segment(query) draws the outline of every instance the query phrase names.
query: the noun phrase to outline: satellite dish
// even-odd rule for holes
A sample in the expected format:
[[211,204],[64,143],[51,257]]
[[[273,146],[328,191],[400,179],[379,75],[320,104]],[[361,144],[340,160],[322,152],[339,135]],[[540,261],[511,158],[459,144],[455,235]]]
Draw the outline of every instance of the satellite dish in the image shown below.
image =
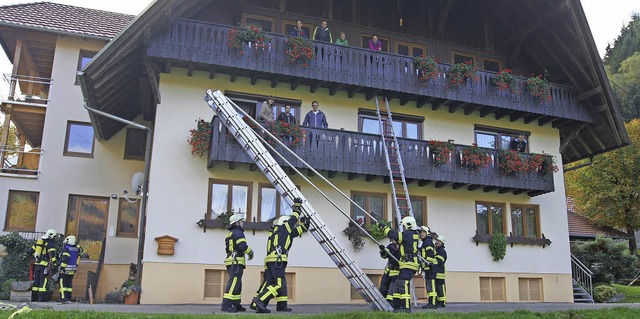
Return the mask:
[[143,190],[144,180],[144,173],[140,172],[136,172],[133,176],[131,182],[132,190],[135,191],[136,195],[140,195],[141,194]]

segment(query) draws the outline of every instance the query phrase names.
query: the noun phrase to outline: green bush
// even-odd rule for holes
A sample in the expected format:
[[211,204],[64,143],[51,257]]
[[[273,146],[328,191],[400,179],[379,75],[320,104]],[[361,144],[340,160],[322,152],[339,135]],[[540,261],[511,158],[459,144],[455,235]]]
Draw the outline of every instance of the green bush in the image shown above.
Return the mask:
[[[387,237],[379,226],[374,224],[372,224],[366,228],[367,232],[374,238],[379,241],[383,239],[388,238]],[[387,221],[379,221],[379,224],[382,224],[388,227],[391,227],[391,222]]]
[[13,232],[6,235],[0,236],[0,244],[5,247],[7,254],[2,260],[0,264],[0,283],[3,283],[0,289],[0,296],[4,298],[6,296],[10,293],[10,285],[8,288],[3,285],[10,279],[21,281],[25,281],[29,280],[29,266],[31,257],[27,253],[35,241],[22,238],[17,233]]
[[11,285],[12,282],[17,281],[14,279],[6,279],[8,280],[4,281],[0,288],[0,300],[9,300],[10,297]]
[[609,299],[615,296],[617,293],[616,289],[611,286],[606,285],[602,285],[594,288],[594,301],[600,303],[606,302]]
[[637,271],[636,262],[637,264],[637,258],[629,253],[626,241],[617,243],[611,239],[602,235],[598,235],[594,241],[571,243],[571,252],[593,272],[593,282],[599,282],[614,283],[626,278],[634,278]]
[[496,233],[498,234],[494,234],[489,244],[489,248],[493,257],[493,260],[497,262],[505,258],[506,252],[507,243],[505,235],[501,233]]

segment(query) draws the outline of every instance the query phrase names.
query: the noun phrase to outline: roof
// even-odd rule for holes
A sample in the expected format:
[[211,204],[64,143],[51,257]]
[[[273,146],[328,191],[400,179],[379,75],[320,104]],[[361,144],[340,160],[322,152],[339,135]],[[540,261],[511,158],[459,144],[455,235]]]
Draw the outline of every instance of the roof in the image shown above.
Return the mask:
[[4,6],[0,6],[0,25],[21,26],[28,29],[46,30],[54,33],[75,34],[94,37],[105,38],[113,38],[129,24],[135,16],[112,12],[72,6],[48,2],[37,2],[33,3]]
[[634,237],[614,228],[607,226],[598,226],[592,223],[585,217],[571,211],[568,211],[568,220],[569,234],[570,238],[595,238],[597,234],[603,234],[614,239],[629,239]]

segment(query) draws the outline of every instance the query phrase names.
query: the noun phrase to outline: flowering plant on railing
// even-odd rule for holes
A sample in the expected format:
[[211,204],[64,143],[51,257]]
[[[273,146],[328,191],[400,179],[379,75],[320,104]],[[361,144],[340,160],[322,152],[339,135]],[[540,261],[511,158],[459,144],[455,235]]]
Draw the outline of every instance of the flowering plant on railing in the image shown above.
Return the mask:
[[473,143],[472,146],[467,146],[462,148],[461,155],[462,153],[461,160],[462,165],[467,167],[472,170],[475,170],[480,168],[489,166],[491,162],[491,157],[487,151],[483,148],[478,147],[476,143]]
[[189,131],[190,135],[187,141],[192,147],[191,153],[197,155],[201,157],[207,156],[209,152],[211,135],[212,133],[212,124],[201,118],[195,121],[197,123],[196,128]]
[[551,101],[550,86],[547,77],[547,73],[546,71],[542,74],[536,75],[532,74],[532,76],[527,79],[526,86],[528,92],[533,96],[543,101]]
[[511,175],[521,172],[525,172],[528,171],[528,166],[526,160],[520,152],[513,150],[500,150],[498,153],[498,165],[501,170],[505,173]]
[[425,57],[413,57],[413,63],[420,81],[425,83],[438,76],[440,72],[438,65],[438,61],[432,56]]
[[243,55],[242,44],[245,43],[252,43],[255,47],[256,50],[260,50],[264,51],[270,41],[270,37],[257,26],[252,25],[248,28],[245,26],[239,26],[233,29],[229,29],[228,34],[228,47],[231,49],[236,51],[238,55]]
[[315,52],[312,45],[311,41],[305,38],[297,36],[289,37],[286,43],[286,48],[285,53],[290,63],[302,63],[303,67],[308,67],[311,60],[315,55]]
[[534,154],[530,156],[527,160],[527,167],[529,171],[535,171],[539,172],[543,176],[549,173],[556,173],[559,169],[555,162],[555,158],[543,152],[543,154]]
[[[305,137],[305,131],[297,125],[288,124],[281,121],[275,121],[273,122],[269,122],[265,124],[265,128],[273,135],[277,137],[280,137],[283,142],[291,147],[296,147],[299,143],[304,141]],[[272,145],[276,144],[269,137],[265,136],[265,140]]]
[[455,150],[455,146],[453,144],[453,140],[443,141],[433,140],[429,140],[427,143],[429,147],[430,153],[433,159],[434,165],[440,165],[448,163],[452,152]]
[[477,68],[473,65],[471,61],[466,61],[466,62],[454,64],[446,73],[447,81],[448,84],[454,86],[459,86],[465,84],[467,79],[475,79],[476,75]]
[[515,89],[517,81],[515,77],[510,69],[504,69],[497,74],[497,76],[492,79],[492,83],[497,87],[499,91],[512,90],[510,91],[516,94]]

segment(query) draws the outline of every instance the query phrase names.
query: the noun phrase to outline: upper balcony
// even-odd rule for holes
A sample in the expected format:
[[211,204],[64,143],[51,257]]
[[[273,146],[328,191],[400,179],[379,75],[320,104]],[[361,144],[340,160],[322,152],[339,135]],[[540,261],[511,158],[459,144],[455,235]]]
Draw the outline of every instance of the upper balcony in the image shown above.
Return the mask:
[[331,96],[339,90],[346,90],[351,98],[357,93],[364,93],[368,100],[377,94],[399,99],[400,106],[414,100],[418,108],[429,103],[434,110],[445,106],[452,113],[463,109],[466,116],[478,110],[481,117],[494,113],[497,120],[508,115],[512,122],[523,118],[526,124],[537,121],[540,126],[551,122],[555,126],[560,126],[572,121],[591,122],[592,118],[587,110],[577,105],[575,97],[570,88],[555,84],[551,85],[551,102],[545,102],[526,94],[524,77],[518,79],[517,89],[520,93],[506,93],[500,91],[490,83],[496,74],[492,72],[478,71],[476,81],[469,80],[463,87],[452,88],[446,84],[446,72],[452,65],[440,64],[441,74],[427,84],[420,82],[411,57],[317,42],[313,42],[316,55],[307,67],[290,64],[284,53],[287,36],[270,33],[271,41],[265,51],[245,47],[241,56],[227,46],[228,34],[231,27],[189,20],[177,20],[165,34],[153,39],[147,49],[147,56],[163,59],[167,66],[182,66],[191,71],[198,68],[210,72],[210,76],[214,76],[216,72],[229,73],[233,82],[236,76],[250,77],[252,85],[261,79],[269,80],[273,88],[280,82],[288,82],[294,90],[301,84],[308,85],[313,93],[320,87],[327,87]]
[[[458,145],[447,163],[440,165],[434,163],[432,152],[427,141],[407,139],[398,139],[407,182],[423,186],[433,183],[436,189],[450,185],[455,189],[482,190],[486,192],[497,190],[501,193],[511,192],[515,194],[527,193],[530,197],[555,191],[553,174],[543,174],[533,171],[508,175],[499,168],[497,150],[487,150],[493,155],[490,166],[474,170],[462,165],[461,156],[463,145]],[[382,141],[379,135],[329,129],[321,129],[305,127],[307,138],[293,149],[296,154],[318,171],[325,171],[330,178],[340,173],[347,174],[350,180],[363,176],[367,182],[380,178],[388,183],[388,175]],[[218,118],[214,117],[213,122],[212,143],[210,148],[209,167],[213,167],[218,162],[228,162],[230,168],[234,169],[238,163],[254,163],[243,148],[238,144]],[[304,164],[279,146],[275,149],[297,168],[305,170]],[[279,157],[275,160],[283,167],[289,166]],[[524,154],[528,158],[532,154]]]

